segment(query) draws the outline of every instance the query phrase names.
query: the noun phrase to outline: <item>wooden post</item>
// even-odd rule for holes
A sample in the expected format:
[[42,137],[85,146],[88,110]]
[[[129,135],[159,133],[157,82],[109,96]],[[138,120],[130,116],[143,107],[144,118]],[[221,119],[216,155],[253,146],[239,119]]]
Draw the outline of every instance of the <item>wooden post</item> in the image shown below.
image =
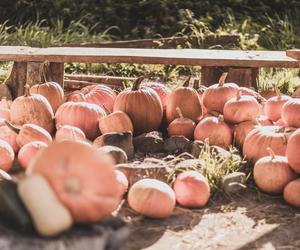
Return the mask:
[[63,88],[64,86],[64,63],[56,63],[50,62],[49,69],[49,81],[53,81],[59,83]]

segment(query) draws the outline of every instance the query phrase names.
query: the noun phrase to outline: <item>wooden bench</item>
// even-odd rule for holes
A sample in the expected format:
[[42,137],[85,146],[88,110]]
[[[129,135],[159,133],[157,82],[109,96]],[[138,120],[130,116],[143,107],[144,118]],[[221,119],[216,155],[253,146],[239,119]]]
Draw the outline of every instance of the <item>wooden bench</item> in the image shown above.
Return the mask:
[[300,68],[300,52],[296,50],[286,51],[249,51],[227,50],[180,49],[144,49],[122,48],[53,47],[49,48],[37,48],[14,46],[0,46],[0,61],[12,61],[14,62],[11,74],[5,83],[10,89],[13,98],[23,94],[25,83],[30,85],[47,80],[50,81],[56,81],[63,85],[64,79],[64,63],[126,63],[149,64],[192,65],[202,66],[201,79],[201,83],[206,85],[216,82],[222,72],[227,71],[228,73],[227,81],[233,81],[245,86],[256,86],[258,70],[261,67],[296,68]]

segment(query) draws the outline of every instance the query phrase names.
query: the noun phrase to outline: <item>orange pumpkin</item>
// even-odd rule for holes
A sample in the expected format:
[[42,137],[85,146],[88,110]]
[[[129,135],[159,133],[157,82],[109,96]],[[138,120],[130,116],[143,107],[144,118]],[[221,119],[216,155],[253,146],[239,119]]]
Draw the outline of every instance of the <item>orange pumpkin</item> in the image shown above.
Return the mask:
[[228,122],[235,123],[239,123],[244,121],[255,120],[260,115],[259,104],[254,97],[250,96],[241,96],[241,91],[240,89],[237,93],[236,97],[234,97],[230,99],[225,103],[223,111],[224,117],[224,119]]
[[48,146],[45,142],[39,141],[33,141],[29,143],[28,143],[21,147],[21,148],[18,154],[18,161],[21,167],[26,168],[28,167],[31,161],[33,161],[36,156],[37,153],[42,149],[47,147]]
[[6,108],[1,108],[0,106],[0,119],[5,119],[10,120],[10,110]]
[[261,190],[268,193],[275,194],[282,193],[285,186],[292,180],[296,179],[297,175],[291,168],[288,163],[286,156],[281,156],[275,155],[273,151],[269,147],[268,150],[270,155],[259,159],[255,164],[253,172],[253,176],[256,184]]
[[237,147],[242,148],[246,137],[250,131],[251,131],[256,127],[254,126],[258,125],[256,121],[244,121],[246,122],[242,122],[234,126],[233,132],[234,136],[234,141]]
[[207,117],[200,121],[196,127],[194,133],[194,139],[204,141],[208,138],[209,145],[214,145],[219,146],[223,148],[228,148],[229,145],[232,144],[232,131],[230,127],[224,122],[223,116],[220,115],[219,117]]
[[[268,117],[264,115],[260,115],[256,120],[258,123],[259,124],[263,126],[267,126],[276,125],[278,124],[272,124],[274,123],[270,120],[269,119]],[[280,127],[280,124],[279,125]]]
[[184,117],[192,120],[196,123],[200,118],[202,114],[202,109],[199,96],[197,92],[194,88],[188,86],[190,77],[188,79],[184,84],[182,87],[177,88],[170,94],[166,110],[166,117],[169,124],[178,117],[178,112],[177,114],[176,108],[179,107]]
[[185,118],[182,113],[179,107],[177,107],[177,111],[179,116],[179,118],[177,118],[170,123],[168,127],[168,133],[169,137],[177,135],[181,135],[184,136],[189,139],[192,140],[194,135],[194,132],[196,125],[194,121],[188,118]]
[[104,117],[106,114],[104,110],[98,105],[84,102],[67,102],[59,107],[55,115],[56,126],[65,125],[69,125],[77,127],[81,129],[84,133],[88,139],[92,140],[96,138],[99,134],[98,122],[100,118]]
[[11,108],[12,101],[7,99],[7,97],[2,97],[1,101],[0,102],[0,108],[9,109]]
[[283,120],[288,126],[293,127],[299,128],[300,126],[300,98],[293,98],[284,103],[283,107],[282,105],[282,109],[281,116]]
[[64,92],[62,88],[58,83],[54,82],[45,82],[47,83],[37,84],[33,85],[30,89],[30,94],[39,94],[43,96],[47,99],[50,104],[52,108],[54,113],[55,113],[59,106],[64,103]]
[[289,204],[296,207],[300,207],[300,180],[299,178],[297,179],[292,181],[287,184],[284,189],[283,196],[284,200]]
[[116,111],[104,117],[102,117],[99,121],[99,128],[101,133],[103,134],[113,132],[124,132],[129,131],[133,133],[134,128],[132,123],[128,115],[122,111]]
[[110,87],[100,84],[98,85],[94,85],[87,87],[82,88],[80,91],[74,92],[68,97],[68,101],[77,102],[86,102],[99,105],[100,107],[105,106],[105,108],[111,112],[112,112],[114,103],[116,98],[116,94],[114,92]]
[[15,156],[13,149],[10,144],[9,144],[5,141],[4,140],[0,140],[0,169],[7,171],[12,167]]
[[272,97],[278,96],[277,95],[275,90],[265,90],[258,93],[260,94],[260,95],[267,100]]
[[287,158],[290,165],[297,173],[300,173],[300,156],[299,152],[300,144],[300,129],[297,129],[297,130],[293,132],[288,141],[286,153]]
[[114,111],[120,110],[126,113],[130,118],[133,124],[135,134],[137,135],[151,131],[158,130],[161,124],[163,116],[163,109],[162,104],[159,97],[156,92],[152,89],[148,87],[139,87],[143,79],[144,78],[138,78],[133,85],[131,89],[129,88],[122,91],[117,97],[115,101],[114,107]]
[[225,80],[227,76],[227,73],[223,73],[220,79],[218,84],[214,84],[208,87],[204,93],[202,99],[203,97],[203,104],[209,112],[210,111],[216,111],[220,113],[222,113],[224,108],[225,103],[230,99],[236,96],[237,93],[239,89],[238,85],[234,83],[225,83]]
[[78,140],[85,141],[86,139],[86,137],[83,131],[77,127],[76,127],[69,125],[62,125],[64,126],[59,125],[58,124],[57,129],[55,136],[55,140],[57,141],[66,140]]
[[53,118],[54,114],[51,106],[48,101],[44,96],[37,94],[29,95],[29,86],[25,85],[25,92],[24,96],[21,96],[15,99],[12,104],[10,109],[11,121],[14,125],[18,125],[22,126],[23,124],[30,123],[35,124],[45,129],[50,133],[51,133],[54,127]]
[[281,113],[283,105],[289,100],[291,99],[291,97],[286,95],[282,95],[280,92],[280,91],[276,85],[275,87],[276,93],[277,95],[268,99],[265,104],[264,109],[264,111],[266,115],[270,120],[275,121],[279,120],[281,117]]
[[281,117],[280,119],[274,122],[273,124],[277,126],[288,127],[288,124],[285,123]]
[[40,174],[45,177],[53,189],[60,201],[68,208],[72,215],[75,222],[85,223],[86,222],[94,222],[109,216],[117,207],[121,200],[121,192],[114,170],[113,161],[109,155],[100,153],[93,147],[83,142],[66,140],[59,142],[54,142],[38,154],[27,170],[28,174],[35,173]]
[[5,119],[0,119],[0,140],[3,140],[10,144],[13,149],[15,153],[19,150],[19,147],[16,141],[17,135],[17,133],[9,127],[8,126],[5,121]]
[[257,126],[246,136],[243,147],[243,151],[244,157],[245,155],[249,161],[255,162],[259,159],[263,157],[268,155],[267,148],[271,148],[276,155],[280,155],[284,156],[286,152],[288,138],[293,130],[289,128],[274,126]]

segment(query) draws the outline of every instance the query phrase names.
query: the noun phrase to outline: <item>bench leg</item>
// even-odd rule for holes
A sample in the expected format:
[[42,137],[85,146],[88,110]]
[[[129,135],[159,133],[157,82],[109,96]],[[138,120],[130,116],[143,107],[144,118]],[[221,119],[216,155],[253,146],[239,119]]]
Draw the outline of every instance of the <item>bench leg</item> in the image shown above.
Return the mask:
[[202,67],[201,74],[201,83],[204,85],[208,86],[218,82],[218,81],[220,77],[223,72],[228,72],[228,75],[226,79],[226,82],[234,82],[238,84],[239,86],[250,87],[257,89],[258,77],[258,68],[246,68],[224,67]]

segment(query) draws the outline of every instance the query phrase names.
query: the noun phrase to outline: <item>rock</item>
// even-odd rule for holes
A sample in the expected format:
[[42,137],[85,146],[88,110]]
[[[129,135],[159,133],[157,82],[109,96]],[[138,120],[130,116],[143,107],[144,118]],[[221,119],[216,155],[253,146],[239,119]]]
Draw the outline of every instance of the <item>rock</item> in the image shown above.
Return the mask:
[[199,159],[186,159],[188,160],[184,160],[176,164],[175,168],[178,169],[194,170],[203,174],[203,170],[205,165],[205,162],[203,160]]
[[204,142],[200,141],[201,140],[198,140],[191,142],[188,147],[188,152],[196,158],[199,158],[200,153],[204,146],[205,145]]
[[245,189],[246,179],[246,174],[242,172],[234,172],[232,173],[227,175],[223,177],[222,182],[222,186],[225,192],[229,194],[237,193],[244,190]]
[[184,160],[191,159],[195,159],[195,157],[189,153],[188,152],[184,152],[180,154],[176,157],[183,159]]
[[98,151],[105,153],[107,153],[111,155],[114,159],[116,164],[120,164],[128,162],[127,161],[127,157],[126,152],[122,149],[118,147],[114,146],[112,146],[106,145],[108,146],[103,146],[99,148],[98,147]]
[[96,147],[100,147],[108,145],[113,146],[119,147],[125,151],[128,158],[128,159],[132,159],[134,155],[133,139],[132,134],[131,132],[127,132],[117,133],[113,132],[111,133],[107,133],[100,136],[95,139],[93,143]]
[[152,178],[160,180],[166,182],[170,169],[166,163],[161,160],[159,160],[155,162],[147,162],[148,160],[145,161],[141,163],[134,163],[120,164],[116,166],[116,170],[117,169],[123,172],[126,176],[128,180],[130,186],[132,185],[139,180],[146,178]]
[[235,161],[241,161],[242,159],[240,155],[239,154],[235,154],[222,148],[218,146],[211,146],[210,148],[210,152],[213,153],[215,153],[217,157],[217,158],[221,159],[219,158],[231,158]]
[[182,136],[173,136],[165,140],[164,145],[164,150],[170,154],[179,154],[184,152],[188,152],[188,149],[190,142],[186,137]]
[[133,139],[135,151],[137,151],[145,153],[157,153],[162,151],[164,142],[161,133],[157,131],[153,131],[151,132],[142,134],[134,138],[134,141]]

